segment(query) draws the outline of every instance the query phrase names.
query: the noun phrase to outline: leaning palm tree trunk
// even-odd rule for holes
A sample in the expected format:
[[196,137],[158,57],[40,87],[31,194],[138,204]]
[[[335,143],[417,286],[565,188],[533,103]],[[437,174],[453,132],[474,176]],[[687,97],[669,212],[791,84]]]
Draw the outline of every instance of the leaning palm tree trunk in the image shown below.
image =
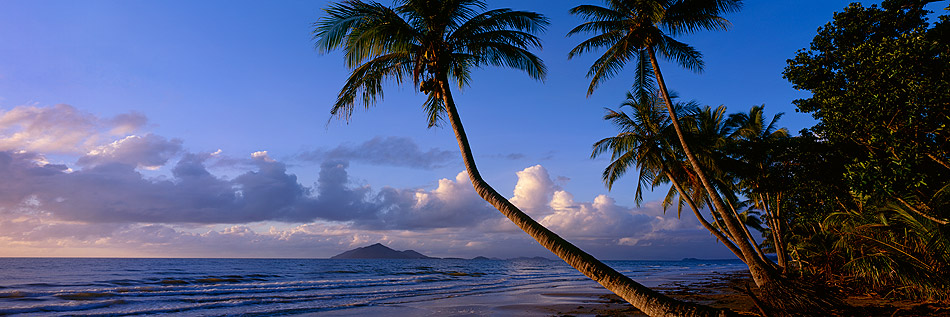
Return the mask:
[[756,284],[761,287],[775,282],[776,278],[774,270],[760,258],[752,245],[745,237],[741,224],[737,218],[727,213],[727,208],[721,198],[713,187],[700,167],[699,162],[688,147],[684,134],[681,128],[657,61],[654,47],[648,47],[647,50],[657,83],[666,104],[671,120],[671,124],[674,128],[683,150],[692,168],[714,204],[713,208],[719,210],[730,235],[735,238],[735,242],[742,253],[744,259]]
[[747,226],[741,220],[741,218],[733,203],[726,199],[726,204],[728,205],[731,215],[735,217],[735,219],[740,220],[741,228],[744,234],[744,239],[747,239],[754,249],[762,262],[768,265],[774,269],[778,268],[769,260],[767,258],[763,250],[759,246],[752,235]]
[[466,170],[477,193],[485,200],[497,209],[516,225],[543,246],[580,272],[619,296],[647,314],[653,316],[725,316],[732,312],[675,300],[648,288],[611,268],[543,226],[516,207],[484,181],[478,172],[470,146],[448,86],[448,78],[440,78],[441,94],[447,114],[455,135],[462,155]]
[[675,179],[673,175],[667,172],[667,176],[679,194],[687,203],[693,211],[694,214],[704,227],[709,231],[735,255],[741,260],[745,261],[740,250],[736,247],[734,243],[719,230],[712,226],[702,215],[699,210],[699,208],[683,189],[678,180]]

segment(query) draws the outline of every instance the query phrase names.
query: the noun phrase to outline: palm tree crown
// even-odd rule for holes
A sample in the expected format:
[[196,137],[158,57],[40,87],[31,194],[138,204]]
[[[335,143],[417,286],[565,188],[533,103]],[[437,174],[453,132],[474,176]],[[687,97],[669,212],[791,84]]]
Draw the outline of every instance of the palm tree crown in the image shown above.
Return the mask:
[[[658,92],[643,96],[638,96],[634,93],[628,91],[627,98],[618,110],[607,109],[604,119],[610,122],[621,131],[615,136],[602,139],[594,144],[591,159],[605,153],[611,153],[611,161],[601,176],[609,189],[631,167],[638,167],[639,181],[636,191],[635,200],[637,204],[642,203],[642,192],[645,185],[649,190],[665,181],[665,174],[669,173],[671,168],[670,164],[680,157],[679,145],[673,132],[662,100]],[[680,112],[692,111],[696,106],[695,102],[677,102],[674,107]],[[630,109],[625,113],[624,108]]]
[[635,61],[635,69],[634,91],[653,91],[653,67],[650,61],[651,49],[667,59],[685,68],[698,72],[703,70],[702,54],[690,45],[677,41],[672,37],[703,29],[714,30],[725,30],[730,24],[721,14],[738,10],[741,2],[737,0],[604,0],[606,6],[588,5],[581,5],[571,9],[571,13],[588,20],[573,29],[567,34],[590,33],[594,35],[576,46],[569,54],[569,58],[597,49],[606,48],[604,54],[596,60],[590,68],[587,75],[592,80],[588,89],[588,95],[592,94],[596,87],[604,80],[616,75],[629,61]]
[[485,65],[510,67],[524,71],[532,78],[542,80],[547,72],[543,62],[527,49],[540,47],[540,39],[533,34],[544,30],[549,20],[537,13],[507,9],[484,10],[485,2],[478,0],[396,0],[394,9],[374,2],[370,3],[356,0],[347,0],[332,5],[326,10],[328,14],[314,24],[313,38],[319,51],[324,52],[340,49],[344,50],[346,65],[354,70],[341,90],[331,111],[331,115],[348,120],[351,116],[357,98],[362,99],[364,107],[370,108],[382,94],[385,81],[393,81],[399,85],[409,77],[428,98],[424,105],[429,117],[429,127],[435,126],[445,112],[443,91],[437,88],[441,80],[452,80],[461,88],[469,82],[472,70]]

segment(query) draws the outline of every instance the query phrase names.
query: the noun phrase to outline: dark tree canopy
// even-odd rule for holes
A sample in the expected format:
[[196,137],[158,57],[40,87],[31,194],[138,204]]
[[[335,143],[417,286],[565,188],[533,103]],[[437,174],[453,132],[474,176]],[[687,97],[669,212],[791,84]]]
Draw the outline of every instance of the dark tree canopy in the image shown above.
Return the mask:
[[810,47],[789,60],[784,75],[796,88],[811,92],[813,96],[794,101],[799,111],[812,114],[820,122],[796,140],[788,166],[790,190],[790,244],[805,273],[844,286],[890,296],[926,300],[949,300],[950,279],[944,272],[950,269],[950,117],[950,17],[943,13],[932,26],[927,20],[934,13],[924,9],[932,0],[887,0],[869,7],[854,3],[835,15],[833,21],[820,28]]
[[[796,88],[812,92],[812,97],[794,101],[800,111],[811,113],[819,122],[812,130],[821,138],[846,147],[858,155],[848,167],[848,177],[857,190],[870,194],[887,194],[892,195],[919,194],[926,195],[943,186],[950,175],[948,143],[950,115],[950,22],[945,14],[931,27],[927,21],[928,12],[923,7],[928,1],[885,1],[879,6],[864,7],[854,3],[835,15],[833,21],[820,28],[809,49],[800,51],[794,59],[789,60],[784,75]],[[921,172],[939,170],[937,174]]]

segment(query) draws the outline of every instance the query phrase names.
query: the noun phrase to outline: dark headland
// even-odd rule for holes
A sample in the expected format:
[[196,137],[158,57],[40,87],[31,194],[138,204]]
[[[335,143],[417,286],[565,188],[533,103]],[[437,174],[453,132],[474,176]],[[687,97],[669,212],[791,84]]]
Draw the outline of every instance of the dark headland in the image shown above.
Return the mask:
[[[412,250],[396,251],[379,243],[363,247],[361,247],[341,253],[330,258],[331,259],[435,259],[458,260],[467,260],[462,258],[442,258],[426,256],[416,251]],[[550,259],[542,257],[520,257],[516,258],[509,258],[509,260],[551,261]],[[503,260],[498,258],[488,258],[481,255],[470,260]]]
[[331,259],[433,259],[435,258],[424,255],[413,250],[397,251],[378,243],[368,246],[362,247],[347,251],[331,257]]

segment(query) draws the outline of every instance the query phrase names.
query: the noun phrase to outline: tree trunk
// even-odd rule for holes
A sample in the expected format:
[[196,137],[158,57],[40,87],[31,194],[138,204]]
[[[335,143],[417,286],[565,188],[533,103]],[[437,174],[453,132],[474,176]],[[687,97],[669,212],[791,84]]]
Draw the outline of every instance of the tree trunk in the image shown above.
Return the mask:
[[746,225],[742,221],[740,216],[736,209],[731,200],[726,200],[726,204],[727,203],[732,215],[738,220],[741,225],[741,229],[745,234],[744,238],[748,240],[753,247],[760,260],[764,263],[776,269],[777,269],[772,262],[768,260],[763,250],[759,246]]
[[684,134],[680,125],[660,70],[655,53],[655,48],[651,46],[646,49],[648,53],[658,85],[667,107],[672,124],[690,165],[714,204],[713,208],[720,210],[724,221],[729,232],[736,240],[737,247],[741,250],[754,281],[759,287],[773,283],[777,278],[777,273],[767,264],[762,261],[749,241],[741,238],[745,235],[740,226],[743,226],[736,217],[729,215],[723,201],[711,184],[702,170],[697,159],[689,149]]
[[700,305],[675,300],[650,289],[609,267],[538,223],[511,203],[503,196],[498,193],[483,180],[476,167],[471,149],[450,91],[447,76],[443,75],[438,79],[446,112],[454,132],[462,155],[466,170],[477,193],[485,200],[497,209],[516,225],[542,245],[577,270],[627,301],[645,313],[652,316],[718,316],[731,315],[732,311],[715,309]]
[[[787,247],[784,238],[784,229],[781,212],[781,205],[782,197],[781,193],[776,193],[774,199],[775,203],[773,207],[768,211],[771,219],[774,223],[774,226],[772,230],[773,238],[773,242],[775,245],[778,264],[782,269],[782,273],[785,274],[788,272],[788,260]],[[771,201],[770,195],[766,194],[767,203]]]
[[695,203],[682,188],[678,181],[674,177],[674,176],[667,171],[667,175],[674,187],[680,195],[687,203],[694,212],[694,214],[704,227],[709,231],[722,243],[741,260],[745,261],[740,251],[731,240],[728,239],[723,233],[712,226],[701,214],[698,207]]

